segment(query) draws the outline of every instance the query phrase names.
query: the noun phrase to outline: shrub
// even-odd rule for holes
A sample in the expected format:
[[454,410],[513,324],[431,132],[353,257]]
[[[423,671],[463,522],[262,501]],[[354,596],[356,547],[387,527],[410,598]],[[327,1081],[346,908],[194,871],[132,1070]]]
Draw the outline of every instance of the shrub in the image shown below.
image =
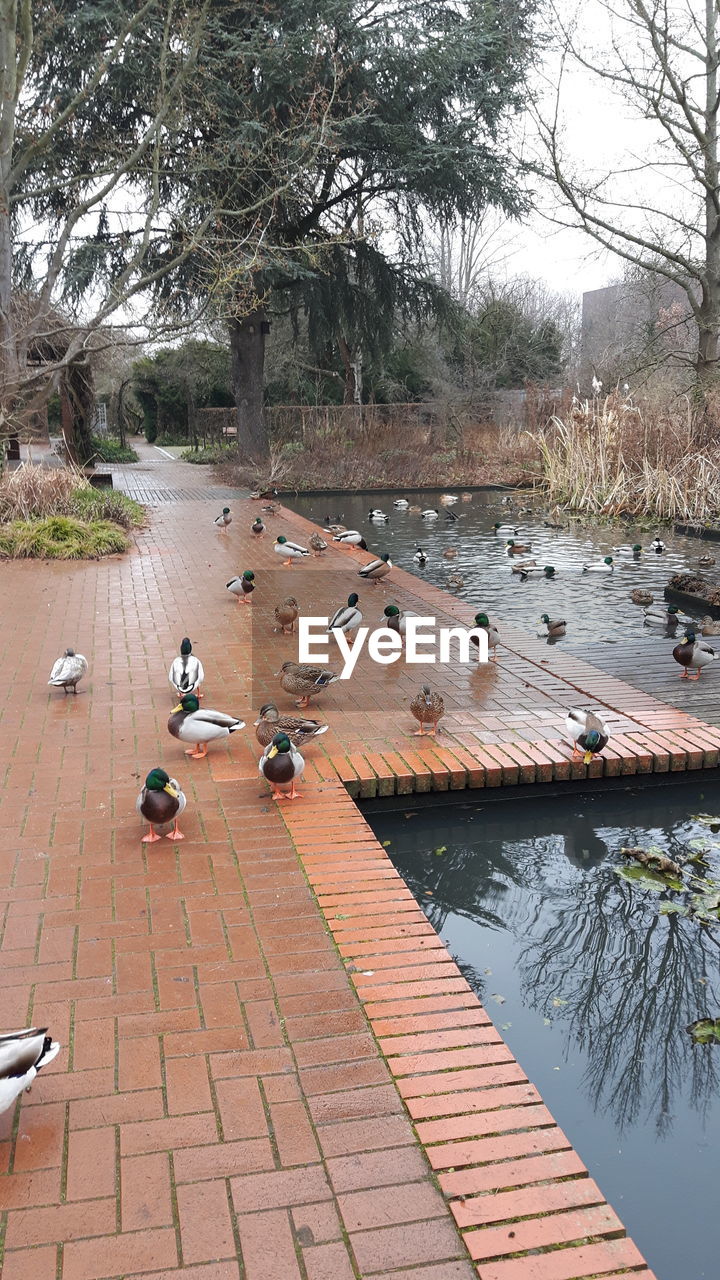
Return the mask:
[[111,521],[126,530],[142,525],[144,521],[144,512],[141,505],[123,494],[112,490],[95,489],[90,486],[76,489],[70,496],[68,503],[68,513],[86,520],[96,520]]
[[126,550],[128,543],[127,537],[117,525],[109,521],[100,520],[85,522],[71,516],[52,516],[37,520],[17,520],[0,528],[0,553],[15,558],[70,559],[94,558]]
[[135,450],[131,447],[122,445],[121,441],[106,437],[92,436],[92,448],[99,458],[106,463],[128,463],[137,462],[139,458]]
[[217,464],[233,460],[237,455],[237,446],[233,444],[219,443],[196,449],[186,449],[181,455],[181,460],[201,465]]
[[15,470],[0,474],[0,524],[12,520],[46,516],[64,512],[74,492],[90,486],[80,473],[70,468],[52,469],[29,465],[24,465]]

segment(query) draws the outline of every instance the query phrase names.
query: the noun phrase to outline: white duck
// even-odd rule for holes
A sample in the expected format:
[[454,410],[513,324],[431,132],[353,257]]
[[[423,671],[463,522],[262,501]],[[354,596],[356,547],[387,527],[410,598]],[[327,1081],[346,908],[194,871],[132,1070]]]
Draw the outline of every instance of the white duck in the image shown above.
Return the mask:
[[168,673],[169,681],[176,694],[180,697],[195,693],[200,697],[199,689],[204,680],[204,669],[199,659],[192,654],[192,645],[189,637],[184,637],[181,643],[179,656],[175,658]]
[[60,1051],[61,1046],[47,1034],[47,1028],[28,1028],[0,1036],[0,1113],[9,1109],[22,1091],[30,1089],[40,1069],[52,1061]]
[[65,695],[71,687],[74,694],[77,694],[77,684],[88,669],[88,663],[86,658],[69,647],[62,657],[57,660],[53,666],[48,684],[55,687],[63,687]]

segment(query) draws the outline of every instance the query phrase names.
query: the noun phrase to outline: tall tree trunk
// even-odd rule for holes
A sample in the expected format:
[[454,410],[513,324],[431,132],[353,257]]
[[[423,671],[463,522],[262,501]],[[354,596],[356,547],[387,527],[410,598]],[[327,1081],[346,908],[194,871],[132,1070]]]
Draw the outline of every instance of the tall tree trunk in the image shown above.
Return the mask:
[[267,321],[266,313],[263,307],[258,307],[242,319],[232,319],[229,323],[231,358],[231,378],[237,413],[238,441],[238,455],[256,461],[266,461],[269,456],[269,445],[263,412],[265,337],[263,329]]
[[699,335],[696,370],[699,395],[704,399],[712,384],[718,381],[718,359],[720,352],[720,196],[718,152],[718,51],[715,0],[706,0],[705,67],[706,86],[704,164],[705,190],[705,269],[703,273],[701,301],[698,317]]
[[338,345],[343,364],[345,377],[343,404],[357,404],[357,390],[356,367],[349,344],[341,334],[338,338]]

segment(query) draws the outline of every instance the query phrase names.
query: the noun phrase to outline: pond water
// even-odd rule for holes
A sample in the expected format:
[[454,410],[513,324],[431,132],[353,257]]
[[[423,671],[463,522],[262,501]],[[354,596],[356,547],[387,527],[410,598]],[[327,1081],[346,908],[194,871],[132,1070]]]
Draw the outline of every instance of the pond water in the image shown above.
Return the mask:
[[[639,561],[612,550],[618,545],[649,547],[655,532],[617,523],[607,527],[568,522],[568,529],[546,529],[547,508],[539,503],[528,513],[531,497],[522,493],[513,495],[514,506],[502,505],[503,493],[496,491],[474,492],[470,502],[458,502],[449,509],[460,518],[449,521],[439,501],[441,491],[404,491],[396,495],[369,493],[284,497],[285,504],[321,525],[325,516],[362,532],[370,552],[389,552],[393,562],[489,613],[537,634],[541,614],[568,619],[568,644],[627,641],[630,627],[634,642],[667,649],[667,636],[644,625],[642,609],[629,600],[631,590],[638,587],[649,589],[660,604],[669,576],[682,570],[698,570],[697,559],[702,552],[720,556],[720,544],[661,531],[667,549],[662,555],[645,549]],[[531,554],[517,557],[555,566],[556,576],[552,581],[531,578],[524,582],[511,572],[512,559],[505,551],[506,537],[494,534],[493,525],[497,520],[519,528],[515,542],[532,544]],[[393,496],[404,497],[414,506],[439,509],[439,520],[429,523],[418,513],[393,509]],[[607,555],[615,557],[615,569],[609,574],[581,573],[584,562],[598,563]],[[388,525],[377,525],[367,517],[374,506],[391,516]],[[412,560],[418,545],[427,553],[428,562],[422,569]],[[449,574],[461,574],[465,584],[458,590],[447,585]],[[442,553],[450,548],[458,553],[452,560],[445,559]]]
[[685,1027],[701,1016],[720,1016],[720,926],[704,928],[695,920],[657,912],[668,897],[617,876],[621,847],[651,847],[676,857],[708,847],[710,872],[720,876],[720,838],[690,815],[717,811],[716,797],[700,784],[533,800],[511,805],[500,800],[421,809],[370,815],[375,832],[458,963],[527,1074],[661,1280],[709,1280],[719,1274],[715,1231],[720,1201],[720,1045],[693,1045]]

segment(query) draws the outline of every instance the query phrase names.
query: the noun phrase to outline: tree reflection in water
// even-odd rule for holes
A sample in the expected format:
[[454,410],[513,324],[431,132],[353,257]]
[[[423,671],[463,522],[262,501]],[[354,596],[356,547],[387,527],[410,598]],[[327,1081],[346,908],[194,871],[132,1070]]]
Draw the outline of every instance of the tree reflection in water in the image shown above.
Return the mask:
[[[637,821],[638,810],[649,802],[624,798],[610,807],[618,825],[608,825],[608,803],[565,802],[560,822],[556,803],[546,810],[551,826],[543,822],[543,806],[492,806],[469,820],[467,815],[433,817],[429,840],[417,844],[421,822],[414,820],[411,841],[398,834],[389,851],[440,935],[450,917],[464,917],[488,929],[508,931],[518,943],[517,961],[524,1004],[563,1028],[565,1055],[580,1048],[587,1064],[582,1082],[595,1109],[608,1111],[619,1130],[640,1120],[650,1120],[662,1136],[672,1127],[674,1101],[686,1092],[689,1105],[703,1114],[718,1090],[718,1057],[711,1047],[694,1047],[685,1029],[689,1022],[720,1007],[720,932],[675,915],[658,916],[658,905],[666,898],[616,876],[621,847],[655,846],[676,860],[690,839],[708,832],[683,816],[658,827],[656,802],[649,826],[620,825],[626,813]],[[470,983],[481,995],[482,971],[472,967],[470,956],[457,957]],[[440,856],[431,851],[434,838],[448,847]]]

